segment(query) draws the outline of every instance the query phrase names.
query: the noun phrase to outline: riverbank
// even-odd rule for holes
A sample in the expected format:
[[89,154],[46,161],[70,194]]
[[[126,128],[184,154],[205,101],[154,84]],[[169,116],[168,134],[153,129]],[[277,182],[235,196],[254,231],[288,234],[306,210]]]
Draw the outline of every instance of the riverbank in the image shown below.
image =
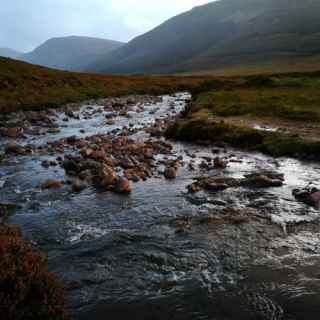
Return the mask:
[[[310,308],[308,315],[313,320],[313,303],[319,299],[309,295],[310,291],[319,292],[317,284],[301,278],[301,274],[317,277],[319,249],[317,245],[319,225],[318,215],[319,195],[317,182],[320,176],[319,165],[315,162],[304,162],[288,158],[277,159],[260,153],[244,151],[221,145],[183,143],[164,139],[162,135],[168,125],[185,110],[192,97],[186,92],[167,96],[133,96],[101,99],[84,104],[73,104],[45,112],[41,111],[17,112],[1,116],[0,202],[7,222],[21,227],[23,238],[48,256],[49,269],[65,283],[67,309],[78,319],[103,319],[106,313],[112,318],[124,318],[126,314],[122,306],[129,306],[133,318],[171,319],[173,312],[185,319],[221,318],[238,319],[240,311],[244,319],[253,319],[262,313],[268,318],[275,311],[295,319],[304,319],[294,306]],[[282,297],[283,287],[293,295]],[[236,306],[230,314],[230,304]],[[293,294],[300,290],[299,298]],[[248,294],[243,301],[243,292]],[[170,309],[163,308],[170,303]]]
[[320,76],[316,74],[296,74],[288,75],[247,77],[242,79],[242,82],[216,85],[211,89],[199,92],[194,98],[183,119],[178,120],[167,132],[167,137],[181,139],[187,141],[210,141],[214,143],[226,143],[232,146],[264,152],[276,157],[285,156],[316,160],[320,160],[320,144],[319,140],[320,126],[319,92],[320,84]]

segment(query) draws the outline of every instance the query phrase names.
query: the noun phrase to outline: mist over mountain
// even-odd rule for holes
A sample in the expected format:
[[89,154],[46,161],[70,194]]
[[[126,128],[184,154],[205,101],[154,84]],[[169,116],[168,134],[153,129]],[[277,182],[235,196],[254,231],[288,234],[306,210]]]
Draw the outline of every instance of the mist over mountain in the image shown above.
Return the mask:
[[19,58],[23,61],[52,68],[73,71],[78,71],[83,69],[87,66],[91,64],[102,56],[107,54],[111,51],[119,48],[124,44],[120,42],[96,38],[73,36],[68,37],[54,38],[48,40],[33,51],[25,54]]
[[134,39],[122,47],[106,55],[88,67],[85,71],[90,71],[106,73],[168,73],[213,70],[222,66],[229,66],[247,63],[257,63],[282,59],[309,57],[320,53],[320,2],[316,0],[220,0],[196,8],[172,18],[149,32]]
[[3,57],[15,59],[23,54],[22,52],[19,52],[15,50],[8,48],[0,48],[0,56]]

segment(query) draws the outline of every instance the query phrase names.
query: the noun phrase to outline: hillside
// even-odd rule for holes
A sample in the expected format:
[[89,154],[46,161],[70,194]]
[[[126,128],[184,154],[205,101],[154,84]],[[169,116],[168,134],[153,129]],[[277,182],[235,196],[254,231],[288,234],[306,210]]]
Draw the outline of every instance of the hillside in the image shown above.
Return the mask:
[[25,54],[20,57],[21,60],[31,63],[57,69],[75,71],[79,71],[95,61],[102,55],[104,55],[115,49],[117,49],[123,45],[123,43],[114,41],[95,38],[71,36],[71,37],[54,38],[47,41],[38,47],[34,51]]
[[275,61],[285,61],[289,59],[308,59],[320,53],[320,22],[318,18],[320,13],[320,1],[312,0],[299,1],[291,0],[221,0],[197,7],[190,11],[177,16],[167,21],[153,30],[133,40],[119,49],[107,55],[91,66],[87,70],[110,73],[164,73],[191,72],[220,69],[224,67],[256,64]]
[[0,56],[3,57],[10,58],[14,59],[17,58],[22,55],[22,53],[12,49],[8,48],[0,48]]
[[125,76],[109,76],[85,74],[61,71],[33,65],[23,62],[0,57],[0,113],[19,110],[38,109],[44,109],[48,107],[58,107],[65,103],[75,102],[109,96],[118,96],[130,94],[160,94],[179,91],[192,90],[213,77],[198,76],[188,77],[171,77]]

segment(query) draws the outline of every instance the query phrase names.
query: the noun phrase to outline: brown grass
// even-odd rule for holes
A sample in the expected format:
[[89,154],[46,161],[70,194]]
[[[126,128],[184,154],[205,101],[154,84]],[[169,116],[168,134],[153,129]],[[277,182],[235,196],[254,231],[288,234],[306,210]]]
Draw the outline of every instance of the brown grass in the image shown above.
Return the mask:
[[110,76],[87,74],[75,73],[55,70],[29,64],[22,62],[4,58],[0,58],[0,112],[9,112],[18,110],[41,109],[48,107],[58,107],[65,103],[81,101],[94,98],[98,98],[108,96],[118,96],[130,94],[159,94],[168,93],[185,90],[191,90],[214,77],[208,76],[192,76],[188,77],[166,76]]
[[37,319],[60,320],[67,319],[65,311],[64,292],[62,284],[56,278],[53,274],[48,271],[45,259],[41,254],[34,252],[30,245],[23,240],[18,229],[14,227],[0,224],[0,311],[1,319],[12,320],[28,320]]

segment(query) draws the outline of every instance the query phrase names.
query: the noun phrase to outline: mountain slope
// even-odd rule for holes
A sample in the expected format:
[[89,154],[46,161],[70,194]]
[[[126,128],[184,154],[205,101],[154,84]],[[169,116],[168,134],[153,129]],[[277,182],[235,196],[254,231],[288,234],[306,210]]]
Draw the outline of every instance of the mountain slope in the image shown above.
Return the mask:
[[108,53],[113,50],[117,49],[123,45],[123,43],[114,41],[95,38],[71,36],[71,37],[54,38],[47,41],[38,47],[32,52],[22,55],[20,59],[27,62],[53,68],[72,71],[78,71],[97,60],[100,56]]
[[0,55],[1,57],[12,58],[14,59],[17,58],[22,55],[22,53],[12,49],[8,48],[0,48]]
[[227,66],[246,63],[250,63],[287,57],[311,56],[320,53],[320,2],[316,0],[220,0],[196,8],[173,18],[167,21],[153,30],[133,40],[119,49],[112,52],[87,69],[91,71],[115,73],[153,73],[184,72],[214,69],[223,65]]

